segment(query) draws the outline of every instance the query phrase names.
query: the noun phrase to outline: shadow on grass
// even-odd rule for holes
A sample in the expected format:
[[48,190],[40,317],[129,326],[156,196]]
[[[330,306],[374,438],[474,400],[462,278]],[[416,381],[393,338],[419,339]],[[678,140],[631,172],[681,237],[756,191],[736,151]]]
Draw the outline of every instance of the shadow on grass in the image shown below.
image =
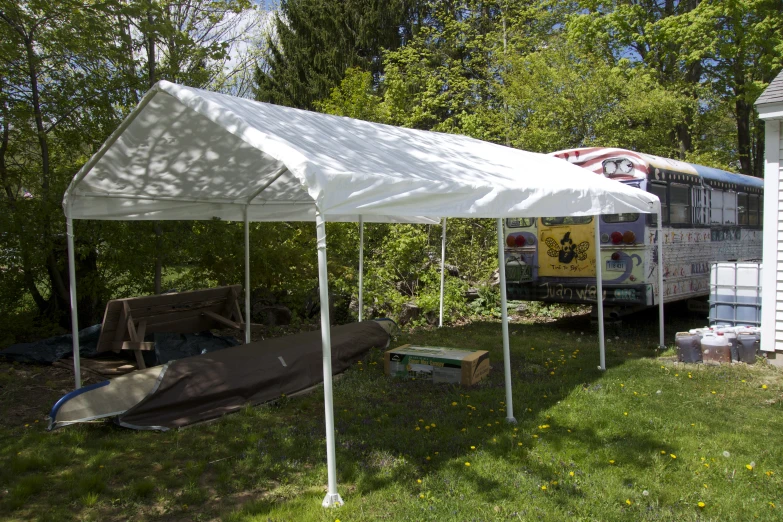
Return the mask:
[[[499,322],[478,322],[464,326],[416,331],[401,335],[391,346],[408,343],[488,350],[493,368],[485,380],[471,388],[392,379],[383,374],[382,352],[374,351],[335,383],[335,401],[338,489],[345,499],[381,494],[412,503],[436,479],[438,491],[472,491],[481,503],[492,503],[515,497],[534,480],[537,485],[560,489],[576,500],[586,494],[576,486],[563,484],[564,475],[585,473],[584,461],[594,470],[612,465],[604,455],[610,447],[612,458],[636,470],[656,465],[651,455],[667,448],[664,434],[632,430],[626,433],[609,430],[610,419],[592,418],[588,427],[579,422],[580,411],[569,415],[551,414],[568,396],[582,397],[587,417],[603,411],[588,405],[600,402],[607,389],[606,374],[598,370],[598,341],[588,315],[542,324],[510,324],[511,356],[515,426],[506,422],[501,331]],[[137,433],[101,424],[69,428],[50,434],[41,431],[27,432],[0,447],[0,458],[9,465],[0,474],[0,482],[13,491],[1,503],[25,516],[72,504],[75,508],[51,512],[66,519],[97,513],[99,518],[142,512],[182,517],[197,509],[213,516],[233,511],[232,519],[271,513],[289,504],[318,510],[326,482],[323,395],[319,392],[280,401],[271,407],[249,408],[215,423],[167,433]],[[608,328],[607,365],[610,370],[620,368],[629,360],[656,356],[658,328],[655,310],[626,318],[620,326]],[[561,450],[575,447],[588,458],[544,461],[535,449],[541,446]],[[45,472],[48,488],[36,500],[29,485],[15,477]],[[676,309],[667,325],[667,340],[684,327]]]

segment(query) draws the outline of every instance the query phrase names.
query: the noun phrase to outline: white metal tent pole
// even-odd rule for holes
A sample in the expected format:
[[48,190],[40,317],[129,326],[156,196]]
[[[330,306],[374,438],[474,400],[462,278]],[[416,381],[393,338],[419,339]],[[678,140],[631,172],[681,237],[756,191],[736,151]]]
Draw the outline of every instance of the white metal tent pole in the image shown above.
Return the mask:
[[663,274],[663,245],[662,222],[662,212],[660,203],[658,203],[657,214],[658,258],[658,286],[659,308],[659,344],[661,349],[664,349],[665,345],[664,338],[664,297]]
[[328,275],[327,267],[325,218],[316,207],[316,221],[318,272],[320,296],[321,326],[323,361],[325,419],[327,450],[328,490],[322,504],[325,507],[341,506],[343,502],[337,490],[333,400],[330,327],[329,308]]
[[250,298],[250,251],[248,205],[246,205],[244,215],[245,253],[245,343],[249,344],[251,340],[251,321]]
[[600,219],[600,215],[594,215],[594,235],[596,262],[596,300],[598,312],[599,344],[600,370],[606,370],[605,353],[604,322],[603,296],[602,275],[602,262],[601,253],[600,230],[599,223]]
[[444,217],[442,227],[442,249],[441,256],[440,279],[440,304],[439,327],[443,327],[444,303],[445,264],[446,244],[446,219]]
[[70,203],[68,203],[68,214],[66,224],[68,256],[69,272],[69,287],[71,314],[72,340],[75,382],[75,389],[81,389],[80,358],[78,318],[76,294],[75,259],[73,233],[73,222],[70,216]]
[[497,222],[498,256],[499,266],[499,279],[501,299],[501,309],[504,365],[505,386],[506,396],[506,420],[511,423],[516,423],[513,413],[513,406],[511,374],[509,338],[508,324],[507,301],[505,263],[503,232],[503,219],[498,217]]
[[363,317],[363,251],[364,225],[362,216],[360,214],[359,219],[359,268],[358,283],[359,287],[358,294],[359,307],[358,314],[358,321],[362,323]]

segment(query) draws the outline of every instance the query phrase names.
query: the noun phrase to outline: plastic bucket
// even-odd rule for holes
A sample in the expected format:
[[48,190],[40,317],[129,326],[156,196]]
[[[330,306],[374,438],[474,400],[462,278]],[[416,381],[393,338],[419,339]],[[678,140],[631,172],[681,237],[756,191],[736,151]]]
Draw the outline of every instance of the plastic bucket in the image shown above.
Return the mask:
[[695,363],[702,362],[702,355],[700,337],[698,334],[693,334],[689,332],[677,332],[675,338],[677,347],[678,361],[688,363]]

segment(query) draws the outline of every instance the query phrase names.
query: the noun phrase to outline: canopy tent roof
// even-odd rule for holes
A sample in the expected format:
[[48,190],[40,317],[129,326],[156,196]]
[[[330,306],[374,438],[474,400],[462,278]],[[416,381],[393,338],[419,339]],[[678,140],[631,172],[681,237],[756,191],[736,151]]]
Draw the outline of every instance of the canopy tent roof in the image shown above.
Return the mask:
[[361,214],[365,221],[398,221],[429,222],[444,217],[510,217],[582,215],[656,211],[656,196],[589,173],[560,159],[485,142],[463,136],[408,129],[272,105],[163,82],[157,83],[105,144],[78,173],[65,193],[64,210],[71,219],[144,220],[244,219],[245,208],[251,221],[314,220],[316,206],[328,221],[356,221]]

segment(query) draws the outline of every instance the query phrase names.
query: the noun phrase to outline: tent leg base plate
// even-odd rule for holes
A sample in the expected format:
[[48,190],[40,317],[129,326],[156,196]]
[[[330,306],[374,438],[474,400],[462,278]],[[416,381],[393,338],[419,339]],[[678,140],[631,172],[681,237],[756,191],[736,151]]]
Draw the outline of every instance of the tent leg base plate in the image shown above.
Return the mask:
[[516,421],[515,417],[511,416],[506,418],[506,422],[510,424],[517,424],[517,419]]
[[327,493],[322,503],[323,507],[328,508],[335,507],[339,507],[345,504],[338,493],[333,494]]

